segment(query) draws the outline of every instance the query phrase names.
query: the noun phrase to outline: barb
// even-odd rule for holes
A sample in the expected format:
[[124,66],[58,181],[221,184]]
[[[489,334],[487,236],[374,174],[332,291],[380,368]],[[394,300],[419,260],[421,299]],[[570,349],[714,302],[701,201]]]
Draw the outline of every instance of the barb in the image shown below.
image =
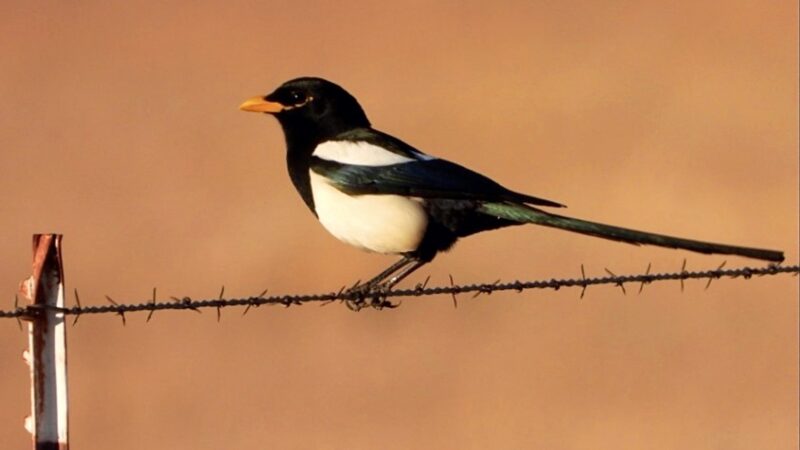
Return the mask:
[[[714,277],[710,277],[709,276],[708,281],[704,289],[707,290],[710,286],[712,282],[715,278]],[[717,268],[718,271],[722,269],[723,269],[727,262],[728,261],[723,261]]]
[[[585,272],[584,264],[581,264],[581,278],[583,282],[587,280]],[[580,298],[583,299],[586,291],[587,285],[584,283],[581,290]]]
[[[624,286],[624,282],[620,281],[622,282],[617,283],[617,286],[620,287],[621,291],[622,291],[623,295],[628,295]],[[617,277],[617,275],[607,268],[604,268],[605,272],[611,276],[612,277]]]
[[[125,310],[122,308],[126,305],[120,305],[109,296],[105,295],[106,300],[112,304],[115,310],[114,312],[121,317],[122,323],[124,327],[126,324]],[[82,313],[83,308],[79,308],[78,314]]]
[[[217,316],[217,322],[220,322],[221,318],[221,306],[218,305],[216,308]],[[218,300],[220,301],[224,300],[224,291],[225,289],[224,284],[221,288]]]
[[[683,262],[681,269],[681,274],[686,273],[687,259],[685,258],[684,257]],[[684,292],[684,280],[682,277],[680,280],[680,284],[681,292]]]
[[[451,293],[454,309],[458,309],[458,302],[457,297],[455,292],[451,292]],[[450,287],[455,288],[454,278],[453,278],[452,274],[449,274]],[[426,283],[427,285],[427,281],[426,279]]]
[[[637,294],[641,294],[646,283],[647,285],[648,281],[641,281],[640,286]],[[648,265],[644,275],[646,276],[650,274],[651,266],[652,268],[652,263],[648,263]],[[718,269],[718,270],[722,268],[722,266],[721,265]],[[710,277],[709,280],[711,279]]]
[[[428,287],[424,284],[410,289],[401,289],[368,294],[385,297],[417,297],[437,295],[447,295],[454,296],[461,293],[488,294],[498,291],[521,291],[535,289],[548,289],[557,290],[563,287],[580,287],[583,291],[590,286],[610,284],[621,287],[626,283],[638,283],[647,284],[659,281],[679,280],[682,286],[685,280],[696,279],[706,279],[739,278],[750,279],[755,276],[773,276],[781,274],[800,274],[800,265],[787,266],[749,267],[734,269],[718,269],[692,272],[686,271],[684,265],[680,272],[660,273],[650,273],[650,268],[643,274],[586,278],[584,269],[579,279],[555,279],[547,280],[502,282],[498,280],[493,283]],[[144,311],[148,311],[150,315],[156,310],[191,310],[197,312],[204,308],[217,308],[246,306],[245,313],[251,308],[266,305],[281,305],[287,307],[311,302],[352,301],[366,294],[349,288],[337,292],[303,295],[280,295],[266,297],[267,289],[257,296],[234,299],[223,299],[224,290],[220,292],[219,298],[206,300],[193,300],[187,297],[170,302],[155,302],[155,291],[152,299],[144,302],[127,304],[117,303],[108,296],[105,297],[110,304],[95,306],[83,306],[79,304],[70,308],[49,308],[58,310],[66,315],[109,314],[119,314],[125,324],[125,313]],[[0,318],[22,318],[34,316],[41,313],[42,307],[16,307],[12,310],[0,310]]]
[[[152,294],[152,298],[150,302],[151,305],[155,305],[156,303],[157,288],[155,287],[154,286]],[[146,323],[149,323],[155,311],[155,309],[151,309],[148,314],[146,319]]]
[[[76,304],[79,309],[82,309],[82,307],[79,296],[77,288],[75,288],[74,291],[75,300]],[[80,313],[76,314],[75,313],[75,317],[72,323],[73,328],[75,326],[80,316]],[[15,307],[17,306],[15,303]]]

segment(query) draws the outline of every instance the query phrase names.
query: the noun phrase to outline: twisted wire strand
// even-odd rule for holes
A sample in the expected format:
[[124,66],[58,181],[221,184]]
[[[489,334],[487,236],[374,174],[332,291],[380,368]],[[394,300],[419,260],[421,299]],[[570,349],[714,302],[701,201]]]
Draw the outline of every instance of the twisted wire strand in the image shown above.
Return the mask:
[[124,323],[126,313],[148,311],[148,321],[155,311],[170,310],[191,310],[196,312],[208,308],[217,308],[218,319],[221,308],[246,306],[245,314],[251,307],[266,305],[279,305],[288,306],[316,302],[328,303],[333,301],[362,302],[366,299],[381,298],[379,302],[366,305],[379,307],[394,306],[385,299],[401,297],[418,297],[449,294],[456,301],[456,294],[471,293],[477,295],[503,291],[522,291],[534,289],[557,289],[573,287],[582,287],[581,297],[589,286],[612,284],[618,286],[625,292],[625,284],[640,283],[640,292],[644,285],[656,282],[674,280],[707,279],[709,284],[714,279],[750,278],[758,276],[770,276],[800,273],[800,265],[786,266],[773,266],[764,267],[746,267],[734,269],[718,269],[699,271],[687,271],[683,269],[679,272],[649,273],[649,265],[646,273],[618,276],[606,269],[610,276],[600,277],[586,277],[582,267],[582,278],[503,282],[457,285],[452,284],[448,286],[427,287],[426,282],[413,288],[384,291],[361,291],[344,288],[337,292],[310,294],[290,294],[266,296],[266,291],[256,296],[224,299],[224,288],[218,298],[194,300],[188,297],[178,298],[172,297],[172,302],[157,302],[155,288],[151,301],[123,304],[106,297],[110,304],[93,306],[82,306],[76,291],[76,306],[66,308],[46,307],[32,305],[17,307],[12,310],[0,310],[0,318],[31,318],[47,309],[75,316],[75,322],[80,315],[101,314],[114,314],[121,315]]

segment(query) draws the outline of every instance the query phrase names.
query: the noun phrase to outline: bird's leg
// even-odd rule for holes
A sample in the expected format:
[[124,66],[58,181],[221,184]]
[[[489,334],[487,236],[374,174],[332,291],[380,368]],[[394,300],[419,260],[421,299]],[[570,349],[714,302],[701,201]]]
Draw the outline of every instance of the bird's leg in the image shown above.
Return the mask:
[[346,301],[347,306],[351,309],[356,311],[365,305],[365,296],[371,296],[371,306],[379,308],[384,307],[390,307],[395,306],[386,300],[383,294],[427,262],[411,256],[405,256],[365,283],[355,286],[352,290],[360,294],[359,296],[354,299]]
[[374,285],[370,290],[374,293],[371,299],[371,306],[379,309],[384,307],[393,308],[399,305],[394,304],[387,300],[386,295],[394,286],[419,268],[428,262],[413,257],[408,259],[408,263],[394,272],[394,275],[379,284]]
[[415,258],[407,256],[402,256],[404,257],[394,263],[386,269],[368,281],[360,285],[367,288],[371,288],[379,285],[393,274],[397,272],[407,265],[415,261]]
[[404,268],[396,275],[392,277],[381,286],[386,290],[390,289],[412,273],[427,263],[427,261],[422,260],[414,258],[410,258],[410,261],[414,263]]

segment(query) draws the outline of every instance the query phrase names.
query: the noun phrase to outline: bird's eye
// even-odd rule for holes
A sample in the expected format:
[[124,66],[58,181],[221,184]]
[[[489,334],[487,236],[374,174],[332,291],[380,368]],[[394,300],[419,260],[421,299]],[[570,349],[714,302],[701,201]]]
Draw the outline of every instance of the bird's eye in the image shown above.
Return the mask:
[[305,93],[298,91],[292,91],[289,93],[289,97],[293,105],[301,105],[307,102],[307,97]]

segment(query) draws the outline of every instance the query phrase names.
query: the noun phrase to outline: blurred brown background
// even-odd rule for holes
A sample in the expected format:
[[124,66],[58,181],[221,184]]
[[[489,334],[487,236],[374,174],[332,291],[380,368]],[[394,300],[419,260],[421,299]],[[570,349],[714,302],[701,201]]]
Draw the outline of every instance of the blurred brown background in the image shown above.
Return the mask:
[[[374,274],[394,259],[360,252],[333,239],[319,226],[291,187],[284,166],[283,137],[275,120],[237,111],[239,102],[299,75],[318,75],[340,83],[358,97],[375,125],[427,151],[479,170],[518,190],[564,202],[575,216],[688,237],[786,250],[789,265],[798,262],[798,17],[796,1],[604,2],[260,2],[237,1],[224,3],[4,2],[0,8],[0,285],[3,309],[11,308],[18,282],[30,273],[30,235],[42,231],[63,232],[68,289],[79,288],[83,304],[147,300],[154,285],[160,294],[210,299],[224,284],[228,295],[327,292]],[[798,448],[798,278],[781,276],[747,281],[689,282],[682,294],[677,282],[646,286],[641,296],[612,287],[591,288],[581,301],[577,289],[461,297],[457,310],[448,296],[406,300],[398,310],[353,313],[338,305],[224,311],[219,324],[213,312],[159,313],[145,326],[145,314],[130,314],[125,328],[115,316],[85,317],[68,330],[72,447],[83,449],[313,449],[484,449],[489,448],[618,449]],[[743,259],[629,246],[531,226],[481,235],[462,242],[405,284],[411,286],[430,274],[433,285],[461,282],[576,277],[584,263],[590,275],[642,272],[651,261],[655,271],[676,271],[687,257],[689,270],[762,263]],[[11,319],[0,322],[0,432],[4,448],[30,448],[22,420],[29,410],[28,374],[20,356],[27,339]]]

